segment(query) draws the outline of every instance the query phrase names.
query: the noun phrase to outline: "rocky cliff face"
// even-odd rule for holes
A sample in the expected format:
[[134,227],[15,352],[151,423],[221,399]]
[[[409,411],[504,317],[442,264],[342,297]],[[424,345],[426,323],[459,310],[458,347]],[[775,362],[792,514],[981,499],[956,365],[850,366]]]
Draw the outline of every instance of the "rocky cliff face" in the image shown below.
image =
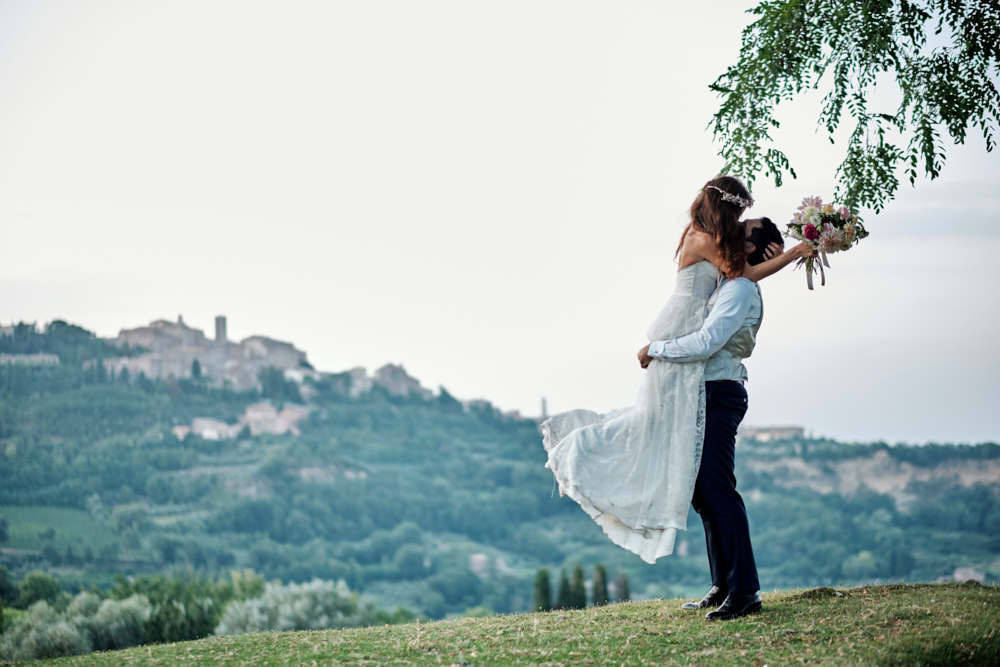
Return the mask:
[[[1000,485],[1000,459],[949,460],[933,465],[923,466],[896,459],[883,449],[868,455],[838,460],[824,460],[792,455],[778,456],[766,456],[751,452],[745,453],[744,463],[750,470],[769,474],[778,485],[788,488],[804,487],[822,493],[854,494],[866,487],[873,491],[893,497],[899,509],[904,511],[917,499],[912,490],[914,482],[949,481],[967,487],[977,484]],[[753,489],[748,489],[749,495],[754,493]]]

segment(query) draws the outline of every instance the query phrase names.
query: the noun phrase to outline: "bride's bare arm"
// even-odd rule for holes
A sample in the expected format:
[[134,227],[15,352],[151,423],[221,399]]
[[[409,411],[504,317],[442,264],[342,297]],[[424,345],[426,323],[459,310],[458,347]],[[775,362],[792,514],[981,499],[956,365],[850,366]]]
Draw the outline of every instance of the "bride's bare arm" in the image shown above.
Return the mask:
[[[808,257],[815,256],[815,250],[807,243],[803,242],[786,251],[775,254],[768,260],[753,266],[746,264],[743,273],[744,277],[756,282],[777,272],[796,260]],[[770,244],[769,249],[780,248],[777,244]]]

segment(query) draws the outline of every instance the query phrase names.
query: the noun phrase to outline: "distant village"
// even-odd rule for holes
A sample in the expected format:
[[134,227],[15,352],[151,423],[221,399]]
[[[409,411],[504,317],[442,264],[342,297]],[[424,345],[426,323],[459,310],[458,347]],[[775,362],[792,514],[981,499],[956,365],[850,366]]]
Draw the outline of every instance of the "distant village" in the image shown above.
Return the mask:
[[[325,374],[315,371],[307,361],[306,354],[291,343],[257,335],[236,342],[228,340],[226,316],[215,317],[215,338],[208,338],[202,330],[188,326],[180,315],[176,322],[161,319],[139,328],[121,330],[114,342],[122,352],[139,350],[138,354],[101,359],[105,371],[118,379],[124,375],[134,380],[142,375],[151,379],[189,379],[198,367],[201,378],[212,387],[228,387],[236,391],[260,389],[260,373],[269,368],[279,369],[286,379],[298,383],[303,400],[308,402],[316,390],[304,379],[320,380]],[[236,425],[206,417],[195,419],[191,425],[178,425],[172,430],[180,440],[191,433],[209,440],[237,438],[245,427],[250,435],[298,433],[297,422],[309,413],[309,406],[285,404],[280,411],[268,401],[248,406]],[[365,368],[359,367],[346,371],[350,378],[349,396],[356,398],[379,386],[393,396],[431,398],[433,393],[407,374],[402,366],[387,364],[370,376]],[[0,354],[0,364],[56,365],[61,362],[56,354]],[[0,327],[0,335],[13,335],[14,326]]]
[[[236,391],[260,389],[260,373],[269,367],[280,370],[286,379],[297,383],[307,404],[316,391],[305,379],[321,380],[325,374],[315,371],[307,361],[306,354],[291,343],[257,335],[236,342],[228,340],[226,316],[215,317],[214,338],[208,338],[202,330],[188,326],[180,315],[175,322],[162,319],[143,327],[121,330],[114,342],[120,350],[142,350],[139,354],[102,359],[105,370],[117,378],[124,374],[133,379],[143,375],[151,379],[191,379],[196,360],[202,378],[211,386],[228,387]],[[280,411],[268,401],[248,406],[236,425],[206,417],[193,420],[193,424],[174,426],[174,434],[181,440],[190,433],[209,440],[237,438],[246,427],[250,435],[299,433],[297,422],[309,413],[309,406],[285,404]],[[354,399],[380,386],[393,396],[431,398],[433,393],[422,386],[399,365],[388,364],[378,368],[371,376],[363,366],[346,371],[350,378],[349,395]],[[739,437],[762,443],[806,437],[803,427],[741,427]],[[59,365],[58,355],[40,354],[0,354],[0,364]],[[548,417],[546,403],[543,398],[539,422]],[[476,399],[463,402],[466,407],[473,407],[487,402]],[[0,335],[13,335],[13,326],[0,327]],[[516,410],[504,414],[514,418],[522,417]]]

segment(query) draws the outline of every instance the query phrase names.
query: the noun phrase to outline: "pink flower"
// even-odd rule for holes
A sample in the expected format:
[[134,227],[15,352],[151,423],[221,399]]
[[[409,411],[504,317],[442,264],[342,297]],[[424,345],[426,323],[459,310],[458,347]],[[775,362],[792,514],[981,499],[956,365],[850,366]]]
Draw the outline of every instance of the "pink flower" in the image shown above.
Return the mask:
[[851,220],[851,214],[849,210],[846,206],[841,206],[837,211],[841,218],[845,220]]
[[811,197],[804,198],[802,204],[798,207],[798,211],[808,207],[813,207],[819,209],[822,207],[822,201],[821,197],[815,196]]
[[821,233],[814,224],[807,224],[802,228],[802,233],[805,238],[810,241],[815,241],[821,237]]

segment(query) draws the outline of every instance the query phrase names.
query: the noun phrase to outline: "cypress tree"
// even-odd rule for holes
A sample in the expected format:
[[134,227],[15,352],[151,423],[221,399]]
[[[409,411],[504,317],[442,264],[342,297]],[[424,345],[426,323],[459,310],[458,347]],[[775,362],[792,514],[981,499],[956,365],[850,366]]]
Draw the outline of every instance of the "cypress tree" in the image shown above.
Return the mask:
[[630,600],[630,595],[628,579],[627,575],[623,572],[618,575],[616,582],[616,600],[619,602],[625,602]]
[[602,564],[597,564],[595,567],[593,581],[593,606],[600,606],[608,604],[607,578],[606,571]]
[[584,572],[580,564],[578,563],[574,566],[570,586],[570,593],[572,602],[570,608],[579,609],[584,609],[587,605],[587,601]]
[[569,581],[565,569],[560,570],[560,578],[555,609],[571,609],[573,600]]
[[542,568],[536,574],[534,591],[535,599],[534,609],[537,611],[551,611],[553,607],[549,574],[548,569]]

